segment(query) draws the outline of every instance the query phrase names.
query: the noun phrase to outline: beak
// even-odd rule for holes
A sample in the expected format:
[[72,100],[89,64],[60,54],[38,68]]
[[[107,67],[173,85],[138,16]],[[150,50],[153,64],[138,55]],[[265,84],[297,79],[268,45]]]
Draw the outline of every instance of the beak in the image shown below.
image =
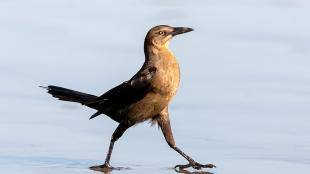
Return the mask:
[[176,35],[185,33],[193,31],[194,29],[186,27],[174,27],[174,30],[172,32],[172,36],[175,36]]

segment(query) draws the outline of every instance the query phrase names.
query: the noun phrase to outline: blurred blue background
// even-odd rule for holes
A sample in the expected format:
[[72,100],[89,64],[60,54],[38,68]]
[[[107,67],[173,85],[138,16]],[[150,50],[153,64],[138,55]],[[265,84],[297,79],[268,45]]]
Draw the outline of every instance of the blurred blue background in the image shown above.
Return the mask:
[[[173,130],[177,145],[200,162],[213,162],[219,167],[209,171],[220,174],[235,173],[244,174],[279,173],[284,174],[289,173],[308,174],[310,170],[310,89],[310,0],[197,0],[193,1],[169,0],[149,1],[130,0],[126,1],[72,0],[21,1],[17,0],[1,0],[0,8],[0,173],[94,173],[87,169],[88,166],[101,163],[105,157],[111,135],[117,124],[105,116],[88,121],[89,116],[95,111],[77,104],[60,102],[48,95],[37,86],[51,84],[99,95],[114,86],[130,78],[140,67],[144,61],[143,41],[148,29],[159,24],[192,27],[195,31],[175,38],[169,46],[178,59],[181,67],[181,83],[180,88],[170,107]],[[112,173],[174,173],[169,167],[187,162],[167,146],[161,132],[145,122],[129,130],[117,143],[112,156],[112,165],[133,168],[128,171],[116,171]]]

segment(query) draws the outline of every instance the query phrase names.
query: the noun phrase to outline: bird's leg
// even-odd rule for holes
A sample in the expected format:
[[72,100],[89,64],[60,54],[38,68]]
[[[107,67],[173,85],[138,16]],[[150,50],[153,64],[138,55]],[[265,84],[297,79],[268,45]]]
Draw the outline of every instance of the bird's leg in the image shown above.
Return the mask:
[[157,119],[157,121],[159,125],[169,146],[185,158],[189,163],[190,164],[182,165],[176,165],[175,168],[179,168],[182,169],[186,168],[191,167],[195,169],[208,168],[212,168],[216,166],[212,164],[208,164],[204,165],[199,163],[195,161],[189,156],[187,155],[175,145],[175,143],[172,132],[169,118],[168,111],[166,108],[165,110],[161,112],[161,113]]
[[105,162],[103,165],[95,166],[90,167],[90,169],[94,170],[107,172],[117,168],[112,167],[110,164],[110,160],[114,145],[114,144],[123,134],[130,126],[132,125],[127,122],[123,122],[121,123],[120,123],[114,132],[111,138],[111,139],[108,151]]

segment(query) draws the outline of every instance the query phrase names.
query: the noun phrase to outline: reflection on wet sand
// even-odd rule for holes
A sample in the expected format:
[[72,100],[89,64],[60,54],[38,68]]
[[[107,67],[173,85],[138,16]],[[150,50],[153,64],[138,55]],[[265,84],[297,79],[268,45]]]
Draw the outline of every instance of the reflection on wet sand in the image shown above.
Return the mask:
[[[112,171],[128,170],[132,169],[131,168],[125,167],[113,167],[112,169],[110,168],[106,168],[99,165],[100,166],[93,166],[89,167],[89,169],[94,171],[101,172],[105,174],[110,174],[114,172]],[[213,174],[213,173],[205,171],[193,171],[193,172],[188,170],[182,169],[178,169],[174,168],[174,169],[176,173],[187,174]]]
[[178,173],[187,174],[212,174],[214,173],[203,171],[196,171],[192,172],[184,169],[176,169],[174,170]]
[[89,169],[94,171],[103,172],[105,174],[109,174],[114,170],[120,171],[121,170],[130,170],[130,168],[128,167],[114,167],[112,168],[102,167],[102,165],[98,165],[100,166],[93,166],[89,167]]

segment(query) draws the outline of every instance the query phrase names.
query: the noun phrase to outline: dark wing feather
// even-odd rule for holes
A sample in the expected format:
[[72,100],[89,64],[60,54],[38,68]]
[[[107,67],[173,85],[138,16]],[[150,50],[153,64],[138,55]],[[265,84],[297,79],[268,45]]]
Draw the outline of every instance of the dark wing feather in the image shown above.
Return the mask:
[[[109,116],[114,116],[117,111],[121,110],[142,99],[148,92],[152,90],[151,82],[156,72],[156,67],[151,67],[139,72],[131,79],[113,88],[94,100],[86,104],[95,107],[99,111],[92,115],[90,119],[95,117],[103,113]],[[121,118],[111,118],[115,120],[119,120]]]

